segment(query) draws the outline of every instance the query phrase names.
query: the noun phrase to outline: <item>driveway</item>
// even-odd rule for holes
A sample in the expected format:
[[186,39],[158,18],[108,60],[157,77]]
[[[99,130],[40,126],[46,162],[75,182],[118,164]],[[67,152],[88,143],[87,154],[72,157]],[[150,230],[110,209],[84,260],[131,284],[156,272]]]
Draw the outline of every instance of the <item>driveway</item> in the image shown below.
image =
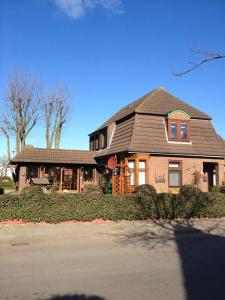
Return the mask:
[[145,222],[107,222],[96,224],[91,223],[63,224],[54,225],[44,224],[8,225],[0,224],[0,299],[33,299],[70,300],[74,299],[87,300],[120,299],[204,299],[225,299],[225,221],[155,222],[147,221]]

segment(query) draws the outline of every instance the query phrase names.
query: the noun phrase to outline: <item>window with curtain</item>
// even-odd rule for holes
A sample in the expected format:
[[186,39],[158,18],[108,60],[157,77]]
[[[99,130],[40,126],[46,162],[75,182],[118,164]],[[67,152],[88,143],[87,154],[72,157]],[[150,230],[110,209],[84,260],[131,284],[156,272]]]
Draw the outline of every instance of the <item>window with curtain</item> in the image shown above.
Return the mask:
[[182,183],[182,166],[181,162],[176,162],[172,161],[172,163],[170,160],[169,165],[168,177],[169,181],[169,187],[181,187]]

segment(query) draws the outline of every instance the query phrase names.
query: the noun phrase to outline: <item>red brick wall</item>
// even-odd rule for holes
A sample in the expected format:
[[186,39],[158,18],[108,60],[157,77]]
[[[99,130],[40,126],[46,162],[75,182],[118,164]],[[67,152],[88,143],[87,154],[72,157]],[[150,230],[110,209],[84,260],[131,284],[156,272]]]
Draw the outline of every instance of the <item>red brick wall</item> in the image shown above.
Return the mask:
[[[211,159],[193,158],[171,157],[164,157],[150,156],[150,169],[149,173],[150,179],[150,184],[154,185],[158,193],[159,192],[169,192],[168,183],[168,164],[169,160],[173,160],[182,161],[182,184],[184,185],[192,183],[193,178],[193,174],[195,170],[199,171],[203,173],[203,162],[207,162],[218,163],[218,184],[222,184],[224,177],[224,159]],[[204,182],[202,177],[199,188],[200,187],[202,191],[208,191],[208,182]],[[164,182],[157,182],[156,178],[164,178]]]

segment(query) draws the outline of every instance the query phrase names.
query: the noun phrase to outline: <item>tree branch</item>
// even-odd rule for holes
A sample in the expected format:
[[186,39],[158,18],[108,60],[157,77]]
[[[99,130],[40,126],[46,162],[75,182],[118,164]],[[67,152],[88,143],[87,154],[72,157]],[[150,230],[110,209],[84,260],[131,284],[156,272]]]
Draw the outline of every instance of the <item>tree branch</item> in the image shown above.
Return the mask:
[[198,68],[204,64],[209,63],[207,62],[223,59],[225,58],[225,54],[221,54],[213,51],[202,51],[197,49],[193,47],[191,50],[194,55],[199,55],[204,56],[204,58],[198,62],[194,62],[192,61],[188,63],[192,65],[192,66],[184,71],[182,72],[178,72],[174,71],[171,67],[171,71],[174,76],[182,76],[193,71]]

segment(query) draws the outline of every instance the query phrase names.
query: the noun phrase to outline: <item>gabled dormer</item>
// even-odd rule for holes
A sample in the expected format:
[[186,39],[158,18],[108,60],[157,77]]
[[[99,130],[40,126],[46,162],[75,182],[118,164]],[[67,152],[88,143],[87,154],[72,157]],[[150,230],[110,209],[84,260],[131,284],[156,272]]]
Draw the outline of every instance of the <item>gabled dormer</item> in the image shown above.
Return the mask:
[[168,141],[171,142],[190,142],[191,140],[191,126],[190,121],[191,117],[189,114],[182,110],[174,110],[170,112],[169,112],[166,119],[167,119],[167,131]]

